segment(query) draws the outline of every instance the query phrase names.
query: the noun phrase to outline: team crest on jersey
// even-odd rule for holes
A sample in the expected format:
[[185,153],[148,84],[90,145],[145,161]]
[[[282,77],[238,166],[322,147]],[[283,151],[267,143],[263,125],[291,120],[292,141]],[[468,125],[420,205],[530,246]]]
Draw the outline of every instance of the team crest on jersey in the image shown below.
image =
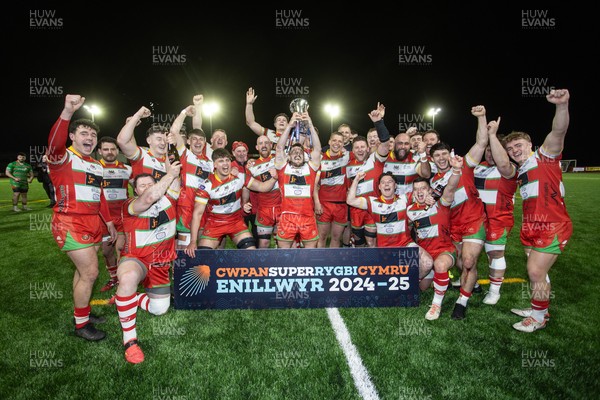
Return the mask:
[[90,163],[88,168],[91,172],[95,172],[100,170],[103,168],[101,167],[100,167],[94,163]]
[[181,296],[190,297],[199,294],[208,286],[210,279],[210,267],[207,265],[196,265],[184,273],[181,279],[179,287]]

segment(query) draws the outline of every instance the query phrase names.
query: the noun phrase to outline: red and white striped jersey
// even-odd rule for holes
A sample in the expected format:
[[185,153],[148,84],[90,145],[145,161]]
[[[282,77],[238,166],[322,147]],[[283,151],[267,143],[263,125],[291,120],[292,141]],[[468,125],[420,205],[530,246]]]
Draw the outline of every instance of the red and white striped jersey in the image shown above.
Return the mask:
[[[453,202],[451,206],[451,216],[452,224],[465,224],[481,219],[485,212],[483,203],[479,196],[479,192],[475,186],[474,173],[474,166],[463,165],[462,172],[455,194]],[[434,192],[442,193],[448,182],[452,173],[452,168],[444,173],[438,172],[431,179],[431,186]]]
[[278,182],[281,190],[282,196],[281,213],[291,213],[309,216],[314,216],[314,202],[312,196],[314,189],[317,172],[311,167],[310,163],[306,162],[300,168],[294,167],[287,163],[278,171]]
[[[249,174],[257,180],[261,182],[266,182],[272,178],[269,171],[274,168],[274,155],[271,155],[266,158],[259,157],[251,168],[247,168]],[[277,181],[271,191],[266,193],[258,192],[256,194],[258,201],[259,207],[273,207],[280,206],[282,201],[280,187]]]
[[206,183],[210,174],[213,173],[214,168],[212,160],[210,160],[203,155],[197,156],[186,148],[180,155],[182,184],[181,194],[178,201],[178,206],[194,208],[195,190]]
[[124,203],[122,208],[123,222],[126,239],[125,247],[122,252],[122,256],[129,256],[140,258],[151,259],[153,263],[166,263],[174,260],[177,256],[175,249],[174,239],[176,232],[176,200],[169,195],[165,195],[147,210],[142,213],[135,215],[131,209],[131,204],[137,198],[130,198]]
[[371,196],[366,197],[367,201],[367,210],[372,216],[375,222],[377,231],[377,247],[387,247],[406,246],[413,242],[407,227],[407,207],[409,203],[406,195],[400,195],[391,200],[387,200],[380,196],[379,197]]
[[332,155],[328,149],[322,156],[320,167],[319,194],[319,200],[322,202],[345,202],[347,193],[346,167],[350,159],[350,152],[345,152],[338,155]]
[[108,203],[110,214],[113,219],[121,219],[121,214],[122,206],[129,196],[128,190],[132,173],[132,169],[130,166],[117,161],[113,163],[108,163],[103,160],[99,160],[104,169],[103,172],[103,182],[102,189],[105,197]]
[[130,160],[133,173],[132,177],[134,178],[141,173],[146,173],[151,174],[158,182],[166,173],[165,156],[157,157],[152,154],[148,148],[138,146],[138,150],[134,156]]
[[[196,191],[195,202],[207,205],[205,212],[208,212],[208,218],[217,219],[221,222],[226,223],[230,221],[237,221],[242,218],[242,210],[241,201],[242,189],[247,182],[244,181],[245,174],[235,176],[230,174],[225,180],[221,180],[214,174],[210,174],[206,182],[199,187]],[[248,180],[252,178],[248,177]]]
[[[392,172],[397,184],[396,193],[398,195],[406,194],[412,192],[412,182],[418,177],[417,168],[420,159],[412,153],[409,153],[407,157],[403,161],[396,160],[394,151],[391,151],[385,160],[383,172]],[[380,157],[377,153],[377,157]]]
[[431,254],[437,254],[442,250],[454,247],[450,234],[450,207],[442,204],[441,199],[429,207],[425,204],[421,205],[414,203],[409,206],[407,213],[408,218],[416,230],[417,243]]
[[357,187],[356,196],[379,196],[378,180],[383,172],[384,163],[375,157],[375,153],[373,153],[362,162],[358,161],[355,157],[352,156],[346,168],[346,175],[350,184],[359,172],[365,172],[366,174],[362,181],[359,182]]
[[55,212],[69,214],[81,214],[85,215],[98,214],[100,211],[100,203],[103,180],[103,167],[99,161],[89,156],[84,156],[78,153],[72,146],[66,149],[65,157],[56,163],[48,163],[50,175],[55,188],[56,202],[54,209]]
[[520,166],[517,172],[517,178],[523,203],[523,223],[546,222],[566,222],[570,220],[566,207],[564,199],[565,191],[562,179],[562,172],[560,166],[560,161],[563,155],[551,156],[544,154],[543,146],[535,152]]
[[514,224],[514,203],[515,193],[517,189],[517,179],[507,179],[502,177],[496,166],[483,161],[475,168],[474,173],[475,185],[484,204],[486,213],[488,220],[493,221],[506,227],[512,227]]

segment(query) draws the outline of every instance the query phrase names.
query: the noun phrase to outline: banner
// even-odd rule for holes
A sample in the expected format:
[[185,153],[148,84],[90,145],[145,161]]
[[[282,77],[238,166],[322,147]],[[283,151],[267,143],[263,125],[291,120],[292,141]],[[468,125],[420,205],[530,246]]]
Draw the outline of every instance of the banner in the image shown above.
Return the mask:
[[174,265],[173,277],[174,285],[174,308],[179,309],[262,309],[285,308],[366,307],[410,307],[419,305],[418,268],[418,248],[351,248],[329,249],[317,249],[200,250],[196,250],[196,258],[191,258],[181,251]]

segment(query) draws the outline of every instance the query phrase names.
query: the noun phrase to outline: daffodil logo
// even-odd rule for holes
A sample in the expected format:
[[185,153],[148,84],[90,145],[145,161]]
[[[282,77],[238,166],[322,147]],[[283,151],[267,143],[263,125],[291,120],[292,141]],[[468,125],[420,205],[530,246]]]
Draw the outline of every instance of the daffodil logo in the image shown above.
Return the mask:
[[208,285],[210,278],[210,267],[207,265],[197,265],[188,270],[184,273],[180,282],[180,292],[182,296],[189,297],[196,295],[202,292]]

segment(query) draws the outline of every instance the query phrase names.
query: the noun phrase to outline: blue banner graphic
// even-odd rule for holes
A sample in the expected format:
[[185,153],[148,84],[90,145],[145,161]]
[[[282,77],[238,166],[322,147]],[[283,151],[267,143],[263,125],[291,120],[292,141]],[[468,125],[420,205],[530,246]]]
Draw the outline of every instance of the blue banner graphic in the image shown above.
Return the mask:
[[337,249],[267,249],[245,250],[196,250],[196,258],[191,258],[181,251],[174,265],[174,308],[179,309],[258,309],[352,307],[410,307],[419,305],[418,268],[418,248],[341,248]]

